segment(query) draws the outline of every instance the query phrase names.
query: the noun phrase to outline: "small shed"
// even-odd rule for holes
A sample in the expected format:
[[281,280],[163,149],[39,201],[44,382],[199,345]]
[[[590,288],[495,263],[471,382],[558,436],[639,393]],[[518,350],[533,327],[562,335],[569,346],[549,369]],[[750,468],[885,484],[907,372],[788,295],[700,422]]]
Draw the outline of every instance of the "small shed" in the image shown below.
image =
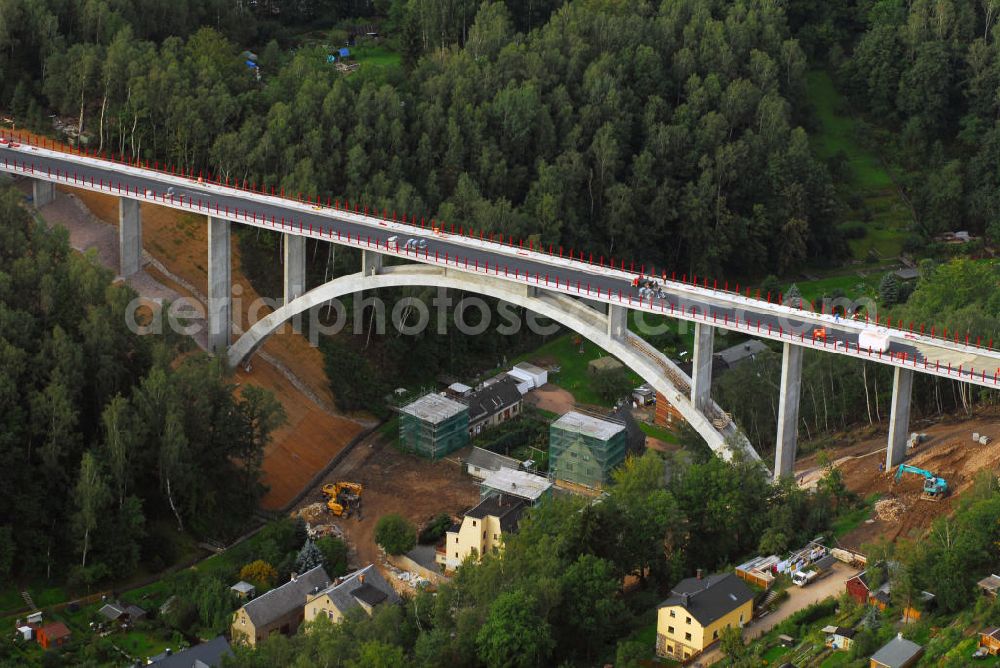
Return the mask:
[[870,657],[870,668],[909,668],[917,663],[923,653],[923,647],[916,643],[902,637],[899,633],[897,637],[888,642],[874,654]]
[[648,384],[643,384],[633,390],[632,398],[637,406],[647,406],[656,402],[656,391]]
[[70,640],[71,633],[67,626],[62,622],[53,622],[37,629],[36,638],[41,647],[48,649],[62,646]]
[[749,582],[766,589],[772,585],[775,578],[773,573],[777,564],[780,562],[780,558],[775,555],[765,556],[767,557],[758,556],[736,567],[735,572],[737,576],[745,581]]
[[23,640],[28,641],[33,639],[34,632],[34,628],[26,625],[22,625],[17,627],[17,631],[21,636]]
[[823,628],[822,631],[826,635],[825,646],[834,650],[849,650],[853,644],[853,639],[855,635],[854,629],[831,625]]
[[592,374],[604,373],[613,371],[624,368],[623,364],[612,356],[604,356],[590,361],[588,364],[588,372]]
[[992,574],[976,582],[983,594],[996,599],[998,590],[1000,590],[1000,576]]
[[997,655],[1000,651],[1000,628],[995,627],[979,632],[979,647],[985,648],[990,655]]
[[507,374],[513,376],[520,381],[531,383],[532,389],[541,387],[547,383],[547,371],[533,364],[526,362],[522,362],[513,366],[513,367]]
[[248,600],[254,598],[256,591],[255,586],[245,581],[241,580],[230,588],[237,596],[241,600]]
[[41,625],[43,617],[43,612],[39,611],[28,615],[26,623],[29,625]]

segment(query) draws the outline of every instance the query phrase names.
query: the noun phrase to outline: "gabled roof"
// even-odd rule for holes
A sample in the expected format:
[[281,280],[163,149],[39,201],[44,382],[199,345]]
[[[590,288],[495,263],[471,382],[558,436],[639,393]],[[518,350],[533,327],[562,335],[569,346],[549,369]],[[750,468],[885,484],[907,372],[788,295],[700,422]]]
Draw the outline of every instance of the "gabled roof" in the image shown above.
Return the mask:
[[993,639],[1000,640],[1000,628],[996,627],[992,627],[980,632],[980,635],[992,638]]
[[70,636],[71,632],[65,624],[60,621],[56,621],[41,627],[39,631],[50,640],[55,640]]
[[242,580],[230,587],[230,589],[241,593],[247,593],[255,591],[256,587],[252,584]]
[[110,620],[116,620],[125,612],[124,607],[116,603],[107,603],[98,610],[98,614]]
[[466,513],[466,517],[481,519],[488,516],[498,517],[502,532],[509,533],[516,531],[520,518],[523,513],[528,506],[528,502],[523,499],[502,494],[487,497]]
[[661,608],[675,606],[682,607],[704,627],[753,599],[753,593],[747,585],[733,573],[719,573],[700,578],[686,578],[675,585],[670,596],[657,607]]
[[978,581],[977,586],[983,589],[994,591],[1000,588],[1000,576],[992,574]]
[[750,339],[750,340],[720,351],[716,355],[725,363],[726,367],[731,369],[740,363],[770,349],[763,341],[756,339]]
[[532,502],[536,501],[552,487],[552,483],[545,477],[507,467],[502,467],[497,471],[490,471],[481,482],[484,490],[488,489],[526,499]]
[[354,608],[358,608],[362,602],[373,607],[383,602],[395,603],[399,602],[400,598],[393,588],[382,576],[376,567],[370,564],[364,568],[347,575],[325,589],[310,597],[310,601],[323,596],[328,596],[333,605],[343,614]]
[[228,642],[225,637],[220,635],[213,639],[193,646],[185,650],[171,654],[162,653],[152,657],[151,664],[161,668],[196,668],[209,667],[213,668],[220,665],[224,656],[232,656],[232,651]]
[[814,566],[821,570],[826,570],[830,568],[837,563],[837,559],[831,555],[827,555],[814,562]]
[[322,566],[317,566],[292,580],[255,598],[244,605],[243,608],[255,627],[265,626],[271,622],[278,619],[298,607],[304,607],[307,595],[317,587],[321,588],[329,585],[330,579]]
[[871,656],[872,660],[880,664],[893,668],[901,668],[922,652],[922,647],[916,643],[898,636],[890,641]]
[[520,402],[523,397],[517,388],[517,381],[509,376],[473,392],[461,398],[469,407],[469,415],[470,423],[474,423],[492,416]]
[[473,447],[471,452],[464,462],[467,464],[482,469],[496,471],[503,467],[514,469],[518,469],[520,463],[518,460],[477,447]]

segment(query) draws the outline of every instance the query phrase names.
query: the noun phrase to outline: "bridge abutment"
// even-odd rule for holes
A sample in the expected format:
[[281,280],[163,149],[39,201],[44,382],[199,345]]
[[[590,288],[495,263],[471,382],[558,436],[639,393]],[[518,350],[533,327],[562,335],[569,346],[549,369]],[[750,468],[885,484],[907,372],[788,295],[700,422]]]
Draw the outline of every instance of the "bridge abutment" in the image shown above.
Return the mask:
[[121,197],[119,201],[119,264],[121,276],[126,278],[138,272],[141,268],[142,234],[140,204],[139,200]]
[[283,303],[287,304],[304,294],[306,286],[306,237],[285,233],[283,241],[284,282],[283,297]]
[[803,348],[790,343],[784,343],[781,374],[774,475],[776,480],[784,476],[793,474],[797,447],[797,433],[801,387],[801,379]]
[[232,325],[231,282],[231,249],[230,242],[231,228],[228,220],[209,216],[208,221],[208,288],[207,303],[208,317],[208,345],[211,352],[217,355],[225,354],[230,344]]
[[40,208],[49,204],[54,201],[55,195],[55,185],[53,182],[36,179],[32,179],[32,197],[33,203],[36,208]]
[[886,464],[887,471],[898,465],[905,459],[906,451],[907,434],[909,427],[913,378],[914,374],[913,370],[896,367],[894,371],[894,377],[891,412],[887,447]]
[[694,326],[694,348],[692,356],[691,393],[691,400],[697,410],[704,411],[711,402],[712,367],[714,351],[714,327],[697,321]]

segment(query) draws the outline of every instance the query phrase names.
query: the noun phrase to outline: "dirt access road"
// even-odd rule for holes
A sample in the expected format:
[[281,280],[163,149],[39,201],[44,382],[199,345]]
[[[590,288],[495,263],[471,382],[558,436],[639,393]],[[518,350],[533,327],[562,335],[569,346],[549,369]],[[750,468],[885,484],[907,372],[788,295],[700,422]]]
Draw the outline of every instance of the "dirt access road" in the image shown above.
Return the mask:
[[[969,418],[945,418],[937,421],[914,424],[913,431],[927,434],[928,439],[907,455],[906,463],[932,472],[947,479],[950,491],[949,498],[935,502],[920,499],[924,478],[906,473],[898,483],[894,483],[892,472],[879,471],[880,462],[884,464],[886,435],[881,434],[828,453],[834,465],[842,471],[847,488],[864,498],[877,493],[882,499],[893,499],[898,510],[895,517],[873,518],[839,540],[842,546],[861,550],[862,545],[883,539],[893,541],[899,538],[916,538],[923,534],[936,518],[949,513],[956,502],[973,484],[976,475],[980,470],[1000,471],[1000,411],[988,408]],[[811,455],[798,462],[797,476],[801,486],[813,486],[823,473],[817,466],[817,455]],[[984,446],[970,440],[973,432],[990,436],[994,441]]]
[[[467,448],[454,452],[450,457],[435,462],[401,451],[387,438],[376,431],[360,442],[298,506],[297,511],[307,508],[322,522],[336,524],[351,547],[351,565],[362,566],[379,561],[379,552],[374,540],[374,527],[380,517],[389,513],[401,514],[418,526],[440,513],[447,513],[456,518],[479,502],[479,482],[465,473],[459,462],[466,457],[471,449]],[[338,481],[358,482],[363,485],[361,518],[336,519],[325,509],[315,515],[316,504],[324,501],[320,490],[323,484]]]
[[[744,627],[743,636],[746,641],[761,637],[783,621],[802,609],[831,597],[836,597],[845,591],[845,582],[859,572],[845,564],[837,562],[829,574],[805,587],[790,586],[788,590],[789,598],[780,604],[774,612],[759,618]],[[709,666],[723,659],[722,653],[717,647],[700,657],[691,665],[696,666]]]
[[[319,351],[310,347],[304,338],[290,330],[276,335],[265,344],[263,353],[255,357],[252,372],[239,369],[233,380],[241,386],[249,383],[271,390],[285,410],[289,421],[273,433],[272,441],[266,449],[263,464],[264,482],[270,487],[261,504],[268,509],[279,509],[287,505],[330,460],[372,420],[360,417],[336,414]],[[142,204],[144,246],[146,254],[141,271],[127,279],[127,283],[143,297],[171,302],[185,296],[202,302],[207,280],[206,259],[206,227],[201,219],[165,208]],[[119,260],[118,237],[118,198],[60,188],[54,201],[38,212],[46,222],[64,227],[69,233],[71,247],[80,252],[93,252],[98,263],[117,273]],[[238,247],[234,242],[233,283],[242,286],[242,320],[245,325],[246,311],[256,295],[240,271]],[[203,321],[201,331],[192,338],[204,349],[208,340]],[[16,185],[25,194],[30,193],[30,181],[22,179]]]

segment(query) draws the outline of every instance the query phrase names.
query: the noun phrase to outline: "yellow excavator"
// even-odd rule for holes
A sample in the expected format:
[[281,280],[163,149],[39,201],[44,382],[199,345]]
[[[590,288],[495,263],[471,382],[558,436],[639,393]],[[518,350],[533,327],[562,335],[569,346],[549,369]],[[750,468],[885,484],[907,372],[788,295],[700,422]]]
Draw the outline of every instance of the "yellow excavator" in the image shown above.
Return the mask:
[[351,482],[337,482],[324,485],[321,491],[327,499],[327,507],[336,517],[349,517],[352,511],[359,510],[361,496],[363,489],[362,484]]

